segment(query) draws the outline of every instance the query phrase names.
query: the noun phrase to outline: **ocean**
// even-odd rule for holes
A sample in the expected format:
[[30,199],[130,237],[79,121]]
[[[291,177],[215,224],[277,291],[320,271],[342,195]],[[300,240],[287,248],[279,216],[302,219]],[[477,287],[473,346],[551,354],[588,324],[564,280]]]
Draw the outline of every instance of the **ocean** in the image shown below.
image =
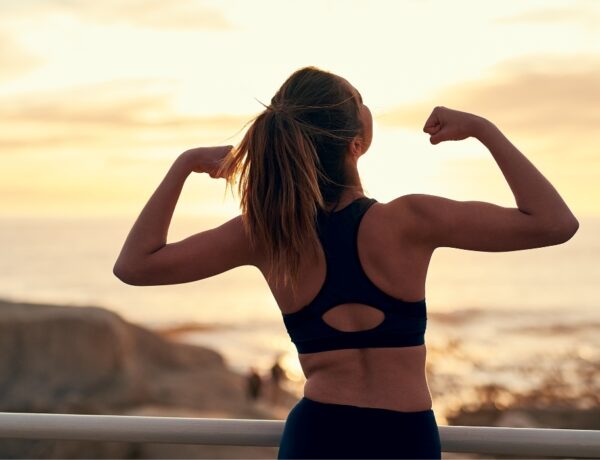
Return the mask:
[[[459,407],[479,402],[492,390],[496,405],[509,404],[516,395],[543,389],[583,407],[598,403],[592,398],[600,391],[600,310],[600,218],[581,218],[579,232],[565,244],[529,250],[497,253],[437,248],[430,263],[426,289],[428,327],[426,335],[429,383],[434,400],[433,407],[442,422],[445,414]],[[211,325],[181,334],[177,339],[218,349],[232,368],[245,374],[252,364],[266,375],[276,356],[281,353],[288,380],[286,387],[300,396],[304,382],[294,346],[289,339],[276,304],[260,272],[255,267],[240,267],[209,279],[178,285],[141,287],[125,285],[112,274],[112,267],[135,217],[127,218],[0,218],[0,299],[82,306],[101,306],[117,312],[126,319],[156,330],[178,326]],[[203,218],[174,215],[168,243],[223,223],[227,218]]]

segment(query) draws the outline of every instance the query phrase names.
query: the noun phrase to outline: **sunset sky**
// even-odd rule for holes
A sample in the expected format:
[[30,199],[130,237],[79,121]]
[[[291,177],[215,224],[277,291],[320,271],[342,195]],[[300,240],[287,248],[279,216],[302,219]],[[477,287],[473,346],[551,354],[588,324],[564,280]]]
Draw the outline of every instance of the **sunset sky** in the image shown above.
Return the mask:
[[[291,72],[312,64],[343,76],[359,89],[374,115],[374,140],[370,150],[358,163],[365,192],[383,203],[406,193],[430,193],[463,200],[481,200],[514,207],[513,195],[488,151],[475,139],[432,146],[422,128],[434,105],[441,105],[481,115],[493,121],[554,185],[578,217],[600,215],[600,141],[600,2],[592,1],[290,1],[110,0],[102,1],[0,0],[0,216],[136,216],[177,156],[186,149],[204,145],[234,144],[241,138],[243,125],[260,111]],[[232,216],[239,212],[236,198],[224,196],[225,182],[194,173],[187,181],[176,214]]]

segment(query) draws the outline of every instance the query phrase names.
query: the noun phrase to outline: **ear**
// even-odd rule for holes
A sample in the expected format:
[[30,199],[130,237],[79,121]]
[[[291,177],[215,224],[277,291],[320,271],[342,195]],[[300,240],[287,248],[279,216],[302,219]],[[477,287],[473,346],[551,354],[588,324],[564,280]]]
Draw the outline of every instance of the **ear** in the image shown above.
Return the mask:
[[355,158],[357,159],[361,156],[363,152],[364,142],[363,138],[360,136],[355,136],[351,142],[349,147],[351,155]]

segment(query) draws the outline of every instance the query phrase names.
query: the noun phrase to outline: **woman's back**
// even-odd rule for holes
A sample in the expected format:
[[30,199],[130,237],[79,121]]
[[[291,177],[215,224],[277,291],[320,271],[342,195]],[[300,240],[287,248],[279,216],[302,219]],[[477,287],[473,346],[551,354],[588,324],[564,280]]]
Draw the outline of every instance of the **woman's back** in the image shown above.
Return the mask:
[[[413,346],[353,348],[322,351],[310,353],[299,353],[299,360],[307,380],[304,392],[306,397],[323,402],[392,409],[402,411],[419,411],[431,408],[431,399],[425,375],[426,345]],[[425,283],[427,270],[432,251],[423,249],[407,238],[403,219],[398,219],[399,199],[393,205],[376,202],[365,212],[359,224],[356,242],[360,263],[367,277],[383,293],[406,302],[418,302],[425,298]],[[295,298],[290,287],[284,288],[267,277],[268,267],[260,264],[259,268],[265,277],[282,313],[286,315],[300,311],[317,296],[325,280],[326,266],[323,250],[317,258],[308,256],[301,262],[299,280]],[[335,306],[323,314],[323,320],[335,329],[348,332],[372,329],[384,320],[384,313],[375,305],[348,303]],[[348,201],[337,206],[337,212],[350,205]]]

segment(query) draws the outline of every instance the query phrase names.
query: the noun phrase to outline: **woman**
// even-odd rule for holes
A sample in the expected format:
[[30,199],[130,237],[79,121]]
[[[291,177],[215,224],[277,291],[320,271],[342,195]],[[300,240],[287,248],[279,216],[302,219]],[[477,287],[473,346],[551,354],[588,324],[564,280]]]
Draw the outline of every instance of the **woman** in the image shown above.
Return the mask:
[[[180,155],[144,208],[128,236],[114,268],[115,275],[130,285],[155,285],[182,283],[208,278],[241,265],[253,265],[262,272],[278,304],[287,330],[297,348],[306,380],[304,395],[288,415],[277,458],[441,458],[440,440],[425,373],[426,350],[424,336],[426,323],[425,282],[429,259],[437,246],[480,251],[511,251],[559,244],[571,239],[579,223],[555,189],[494,124],[480,116],[436,106],[423,126],[432,144],[475,137],[489,149],[512,190],[518,207],[504,207],[480,201],[460,201],[424,194],[408,194],[384,204],[364,195],[357,167],[358,159],[368,150],[372,139],[372,117],[359,92],[343,77],[308,66],[293,73],[251,125],[238,147],[193,148]],[[192,172],[207,173],[214,178],[225,178],[231,186],[239,174],[242,214],[220,226],[166,245],[168,226],[185,179]]]

